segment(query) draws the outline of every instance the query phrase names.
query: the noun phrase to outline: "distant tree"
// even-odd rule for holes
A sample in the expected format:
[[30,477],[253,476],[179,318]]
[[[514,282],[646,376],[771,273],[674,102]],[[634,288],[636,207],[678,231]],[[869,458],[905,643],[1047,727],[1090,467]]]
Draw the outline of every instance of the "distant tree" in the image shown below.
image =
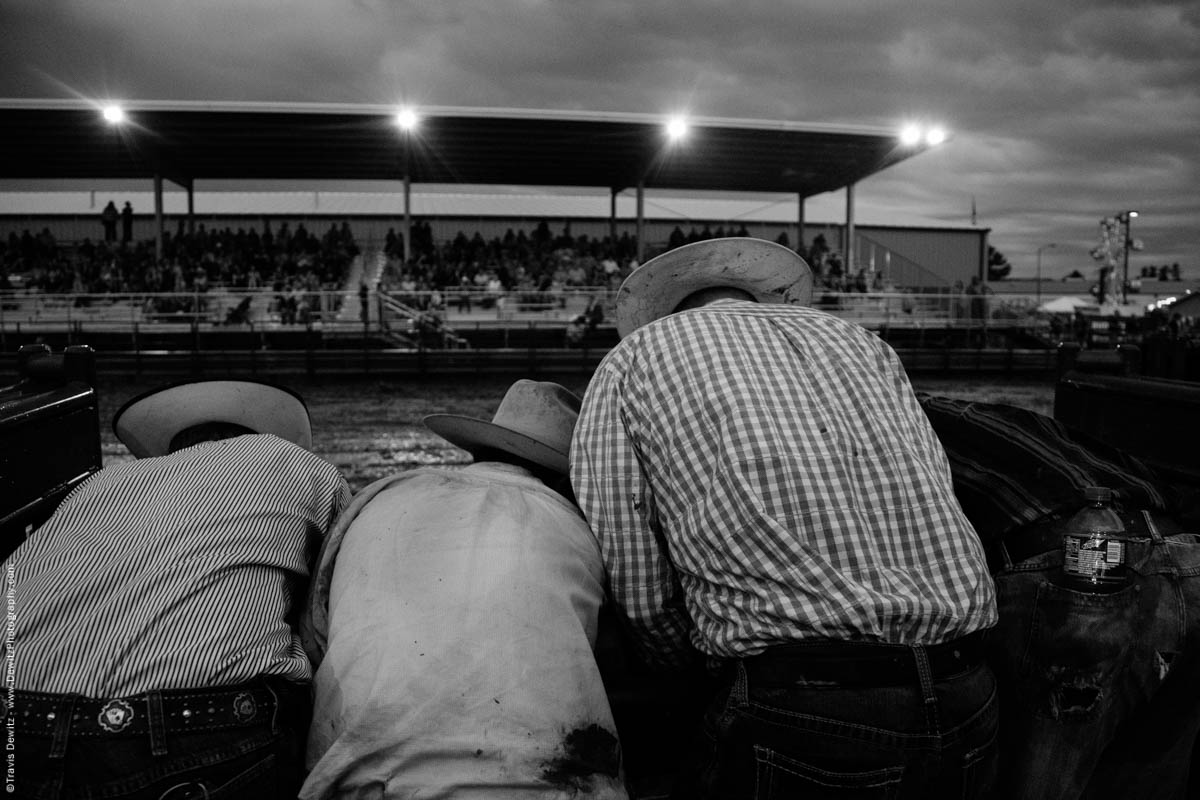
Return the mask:
[[1003,280],[1011,271],[1012,267],[1005,256],[992,246],[988,245],[988,281],[994,281]]

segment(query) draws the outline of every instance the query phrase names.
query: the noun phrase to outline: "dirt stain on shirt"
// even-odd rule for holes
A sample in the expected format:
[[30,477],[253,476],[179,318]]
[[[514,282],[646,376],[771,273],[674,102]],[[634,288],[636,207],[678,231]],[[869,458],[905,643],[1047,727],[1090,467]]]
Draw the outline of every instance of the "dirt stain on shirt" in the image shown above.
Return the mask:
[[619,775],[620,752],[618,739],[613,733],[595,723],[573,729],[565,734],[559,754],[543,764],[542,779],[562,789],[579,791],[590,789],[592,776],[599,775],[615,778]]

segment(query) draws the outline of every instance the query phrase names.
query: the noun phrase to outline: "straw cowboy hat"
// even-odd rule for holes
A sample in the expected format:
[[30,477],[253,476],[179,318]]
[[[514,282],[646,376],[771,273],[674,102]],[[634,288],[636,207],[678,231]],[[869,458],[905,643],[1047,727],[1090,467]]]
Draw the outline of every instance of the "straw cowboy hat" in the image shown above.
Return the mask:
[[208,422],[222,422],[240,425],[259,433],[273,434],[309,450],[312,446],[311,422],[302,397],[287,388],[258,381],[209,380],[180,383],[146,392],[126,402],[115,414],[112,427],[117,437],[138,458],[167,454],[173,436],[190,427]]
[[510,386],[490,422],[470,417],[450,414],[436,414],[425,417],[423,422],[430,430],[459,447],[473,453],[482,448],[497,449],[563,474],[568,472],[570,442],[581,405],[581,398],[556,383],[521,379]]
[[734,237],[705,240],[678,247],[648,261],[630,274],[619,287],[616,304],[616,322],[619,335],[623,338],[639,327],[672,313],[682,300],[700,289],[726,287],[744,290],[761,303],[809,305],[813,294],[813,278],[811,270],[803,258],[787,247],[761,239]]

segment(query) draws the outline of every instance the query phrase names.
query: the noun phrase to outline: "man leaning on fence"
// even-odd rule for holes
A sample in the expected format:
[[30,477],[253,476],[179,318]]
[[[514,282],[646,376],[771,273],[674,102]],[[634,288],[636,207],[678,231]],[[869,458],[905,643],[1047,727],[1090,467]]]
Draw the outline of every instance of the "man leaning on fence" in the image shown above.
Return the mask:
[[11,662],[15,668],[15,777],[22,796],[45,798],[99,797],[146,798],[294,798],[302,777],[302,755],[310,708],[311,667],[293,626],[319,542],[349,499],[349,489],[337,469],[311,453],[311,425],[303,400],[285,388],[252,381],[198,381],[156,390],[133,399],[115,414],[114,432],[138,459],[106,466],[81,483],[8,559],[16,627]]
[[467,467],[427,466],[380,479],[357,494],[322,548],[304,621],[305,643],[316,669],[314,719],[308,743],[309,774],[300,796],[307,799],[424,797],[624,800],[621,754],[612,713],[594,653],[604,592],[600,552],[572,498],[567,473],[571,432],[578,416],[579,398],[557,383],[522,379],[510,386],[491,421],[447,413],[427,416],[425,426],[475,458]]
[[978,539],[954,496],[947,460],[893,350],[870,331],[809,307],[813,279],[806,262],[785,246],[736,237],[688,244],[649,261],[626,279],[618,294],[616,317],[622,340],[604,359],[588,387],[572,446],[572,479],[580,504],[601,546],[615,601],[647,661],[668,669],[704,656],[723,676],[697,745],[696,786],[682,786],[680,797],[826,797],[854,791],[906,797],[978,797],[994,779],[998,711],[994,676],[983,660],[980,633],[997,622],[994,589]]

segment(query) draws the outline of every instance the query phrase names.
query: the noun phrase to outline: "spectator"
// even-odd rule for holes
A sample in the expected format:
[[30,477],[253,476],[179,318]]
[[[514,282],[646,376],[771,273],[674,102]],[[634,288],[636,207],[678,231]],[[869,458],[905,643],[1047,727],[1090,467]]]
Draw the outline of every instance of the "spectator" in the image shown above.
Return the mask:
[[116,231],[119,214],[114,202],[110,200],[101,213],[101,220],[104,232],[104,242],[111,243],[116,241]]
[[121,212],[122,230],[122,242],[127,244],[133,241],[133,210],[130,202],[126,201]]

